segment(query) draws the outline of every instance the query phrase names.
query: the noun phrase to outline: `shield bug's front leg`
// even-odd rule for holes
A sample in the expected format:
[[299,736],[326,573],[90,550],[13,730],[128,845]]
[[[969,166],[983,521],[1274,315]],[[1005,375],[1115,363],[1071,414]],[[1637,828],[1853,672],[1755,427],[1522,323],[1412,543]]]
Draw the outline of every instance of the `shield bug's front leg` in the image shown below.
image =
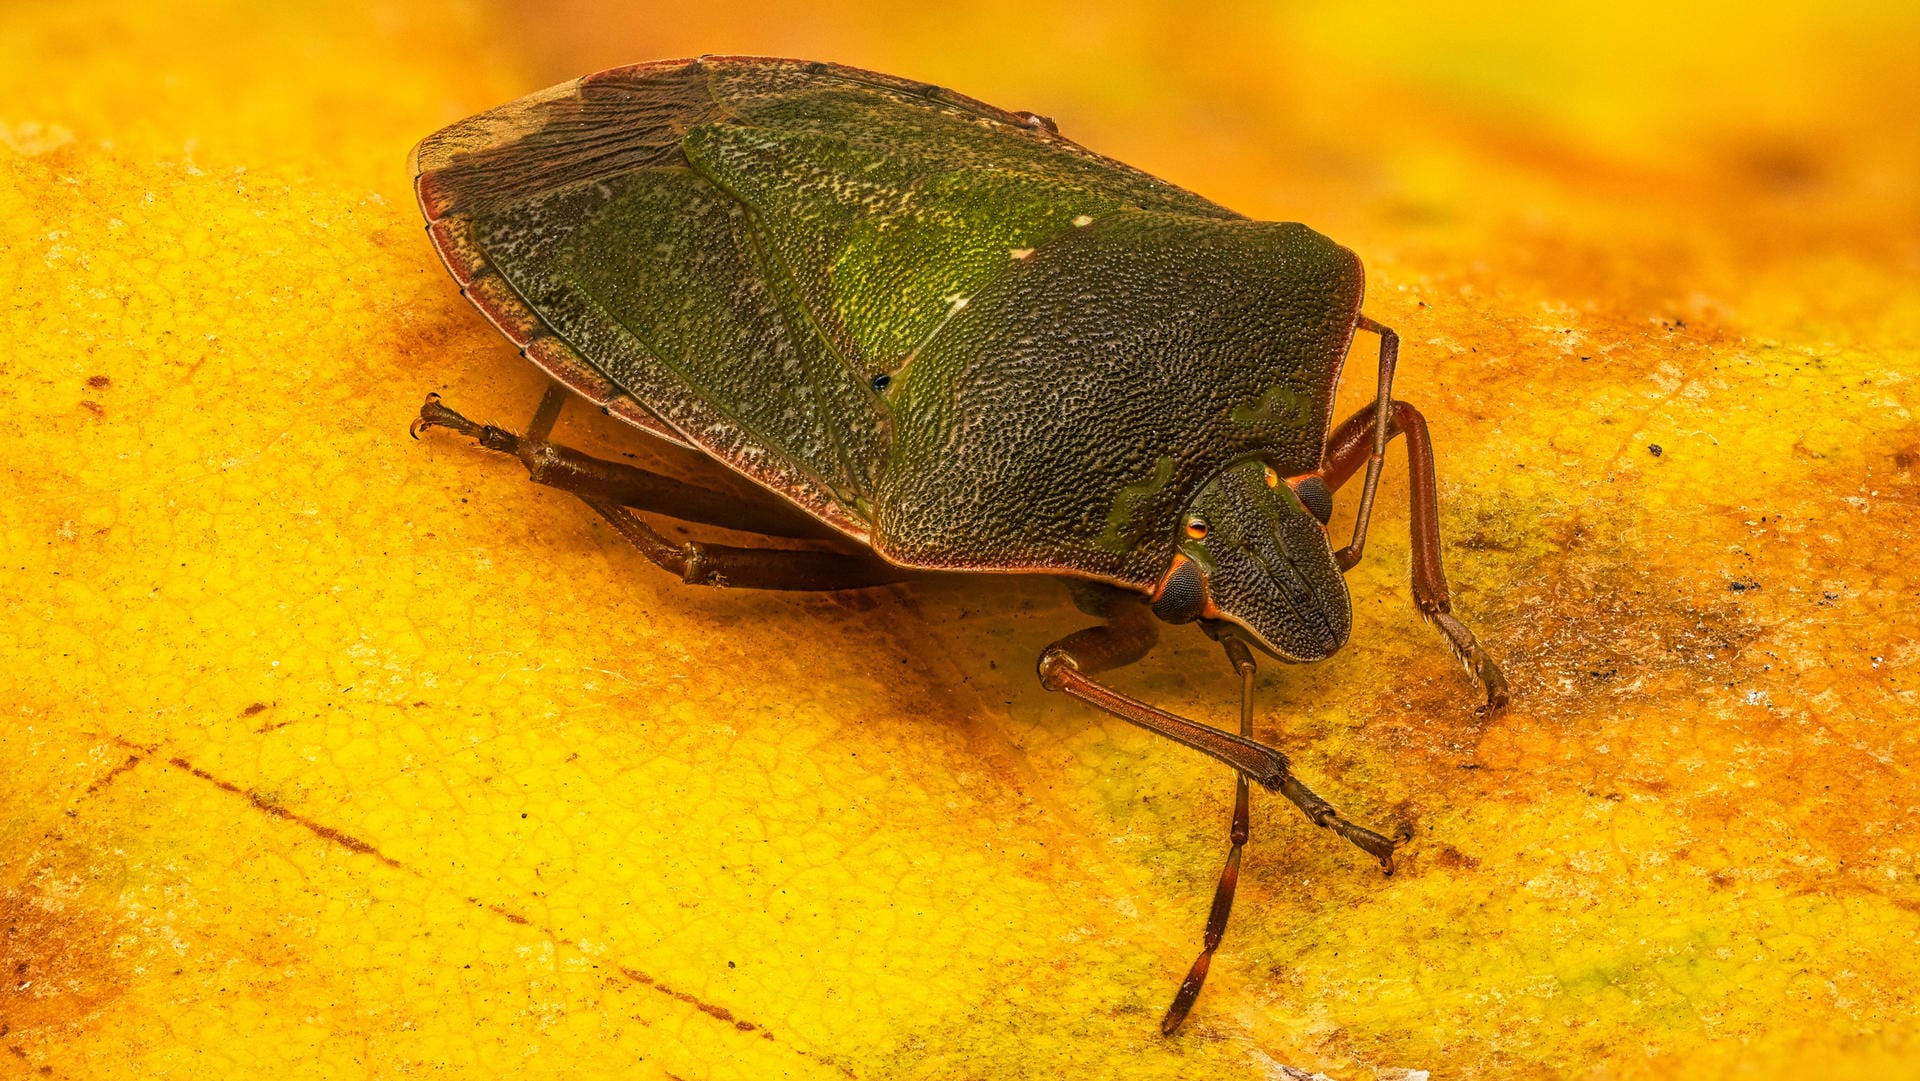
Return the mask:
[[1289,776],[1285,755],[1261,744],[1164,711],[1116,691],[1089,678],[1093,673],[1130,664],[1144,656],[1157,641],[1157,620],[1142,597],[1112,589],[1102,604],[1106,624],[1080,630],[1048,646],[1039,657],[1038,670],[1042,684],[1222,761],[1271,790],[1278,790]]
[[798,512],[739,499],[624,464],[598,459],[546,440],[567,392],[551,384],[523,436],[469,420],[429,396],[411,430],[415,433],[442,426],[471,437],[483,447],[520,458],[534,482],[570,492],[592,508],[647,559],[690,584],[796,591],[832,591],[891,583],[908,577],[906,572],[873,556],[827,551],[740,547],[703,542],[674,542],[655,530],[627,508],[635,507],[673,518],[773,536],[816,537],[820,528]]
[[1386,873],[1392,874],[1396,841],[1348,821],[1294,775],[1284,754],[1245,735],[1236,735],[1172,714],[1108,687],[1090,678],[1093,673],[1133,663],[1145,655],[1157,641],[1156,619],[1143,598],[1114,588],[1086,594],[1103,598],[1092,614],[1104,615],[1108,623],[1076,632],[1043,649],[1038,666],[1041,683],[1050,690],[1057,690],[1227,764],[1251,780],[1290,799],[1315,824],[1331,830],[1378,859]]
[[[1230,850],[1220,876],[1203,935],[1203,948],[1180,985],[1162,1021],[1163,1034],[1172,1035],[1183,1023],[1203,987],[1213,954],[1221,943],[1234,901],[1243,850],[1250,834],[1249,787],[1245,773],[1236,777],[1236,798],[1230,826]],[[1318,825],[1332,829],[1379,859],[1386,874],[1393,874],[1392,852],[1411,837],[1404,829],[1395,841],[1345,821],[1334,809],[1288,774],[1280,789]],[[1227,634],[1218,636],[1241,681],[1240,735],[1252,738],[1253,693],[1256,667],[1252,651],[1239,639]]]
[[1178,717],[1090,680],[1089,674],[1141,660],[1157,641],[1156,621],[1146,603],[1132,594],[1074,583],[1082,609],[1106,617],[1106,624],[1078,631],[1043,650],[1039,667],[1043,684],[1223,761],[1237,770],[1235,808],[1230,829],[1231,847],[1217,887],[1203,937],[1203,946],[1163,1019],[1163,1033],[1171,1035],[1184,1021],[1202,987],[1229,918],[1237,883],[1242,851],[1249,834],[1249,778],[1289,798],[1314,824],[1331,830],[1380,860],[1384,873],[1393,874],[1393,853],[1410,835],[1390,839],[1347,820],[1294,776],[1283,754],[1252,739],[1252,695],[1256,669],[1250,648],[1228,632],[1218,636],[1241,681],[1241,722],[1238,736]]
[[1355,445],[1357,449],[1363,449],[1366,471],[1351,540],[1348,546],[1336,553],[1336,560],[1343,571],[1357,564],[1364,550],[1373,504],[1389,438],[1391,389],[1397,362],[1399,338],[1395,331],[1362,315],[1357,322],[1358,329],[1377,333],[1380,339],[1379,364],[1375,404],[1349,421],[1362,421],[1360,433],[1372,437]]
[[[1191,967],[1163,1018],[1162,1029],[1164,1035],[1172,1035],[1184,1021],[1202,988],[1209,970],[1212,956],[1222,940],[1234,900],[1243,848],[1249,836],[1249,785],[1245,774],[1237,774],[1235,804],[1230,827],[1230,850],[1218,882],[1203,936],[1203,948]],[[1252,693],[1256,670],[1251,651],[1239,639],[1227,638],[1222,641],[1229,659],[1241,679],[1241,706],[1240,735],[1252,739]]]
[[[1497,714],[1509,701],[1508,685],[1499,667],[1466,626],[1450,612],[1450,595],[1441,564],[1434,454],[1426,422],[1415,408],[1402,400],[1388,402],[1383,439],[1378,409],[1371,407],[1348,418],[1331,434],[1324,459],[1324,480],[1330,489],[1337,489],[1366,464],[1368,486],[1363,495],[1363,512],[1370,503],[1379,460],[1377,448],[1392,438],[1404,437],[1410,472],[1410,521],[1412,560],[1412,591],[1417,610],[1440,629],[1457,658],[1484,687],[1486,713]],[[1354,565],[1342,559],[1343,570]],[[1352,550],[1357,563],[1358,541]]]

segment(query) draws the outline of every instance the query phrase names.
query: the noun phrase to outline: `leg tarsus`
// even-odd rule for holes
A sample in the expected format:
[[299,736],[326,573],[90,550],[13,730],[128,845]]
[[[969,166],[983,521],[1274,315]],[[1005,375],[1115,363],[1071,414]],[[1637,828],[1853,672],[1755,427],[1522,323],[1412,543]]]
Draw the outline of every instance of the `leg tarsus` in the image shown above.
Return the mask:
[[[1212,957],[1222,940],[1232,907],[1244,848],[1249,836],[1249,786],[1245,774],[1237,775],[1235,805],[1230,827],[1230,849],[1218,883],[1203,936],[1203,948],[1193,963],[1163,1018],[1162,1035],[1172,1035],[1184,1021],[1204,985]],[[1238,638],[1227,637],[1221,640],[1229,659],[1241,677],[1241,736],[1252,739],[1252,692],[1256,669],[1250,650]]]
[[437,393],[428,393],[416,419],[409,425],[409,433],[417,440],[421,433],[435,427],[442,427],[473,439],[484,448],[517,456],[519,439],[514,434],[492,425],[482,425],[470,420],[451,408],[445,406]]
[[1489,720],[1497,717],[1506,709],[1510,699],[1508,684],[1499,666],[1479,643],[1469,628],[1448,612],[1442,611],[1428,617],[1440,630],[1458,659],[1469,674],[1482,685],[1486,693],[1486,700],[1479,709]]
[[[1437,625],[1455,656],[1486,693],[1480,713],[1497,716],[1509,703],[1509,688],[1499,667],[1463,622],[1451,614],[1450,593],[1443,570],[1438,529],[1437,485],[1434,455],[1427,424],[1417,409],[1403,401],[1392,401],[1388,413],[1387,438],[1404,437],[1410,472],[1411,587],[1415,606],[1424,619]],[[1377,410],[1371,406],[1346,419],[1329,438],[1322,476],[1330,489],[1336,490],[1367,463],[1370,483],[1376,460]]]
[[1396,849],[1411,839],[1411,829],[1403,826],[1392,839],[1353,823],[1341,816],[1338,811],[1290,774],[1279,791],[1294,803],[1316,825],[1330,830],[1379,860],[1383,873],[1389,877],[1395,872],[1394,855]]

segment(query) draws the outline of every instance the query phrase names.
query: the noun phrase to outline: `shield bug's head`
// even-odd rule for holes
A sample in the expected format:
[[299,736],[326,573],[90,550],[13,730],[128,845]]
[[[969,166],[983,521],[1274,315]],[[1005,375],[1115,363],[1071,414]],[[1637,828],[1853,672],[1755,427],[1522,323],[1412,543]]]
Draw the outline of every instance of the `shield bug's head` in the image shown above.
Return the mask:
[[1153,611],[1166,622],[1212,621],[1230,625],[1239,637],[1284,661],[1307,662],[1328,657],[1346,641],[1352,623],[1349,597],[1325,527],[1331,513],[1331,493],[1318,474],[1285,480],[1268,463],[1253,457],[1223,468],[1198,491],[1179,520],[1176,553],[1152,596]]

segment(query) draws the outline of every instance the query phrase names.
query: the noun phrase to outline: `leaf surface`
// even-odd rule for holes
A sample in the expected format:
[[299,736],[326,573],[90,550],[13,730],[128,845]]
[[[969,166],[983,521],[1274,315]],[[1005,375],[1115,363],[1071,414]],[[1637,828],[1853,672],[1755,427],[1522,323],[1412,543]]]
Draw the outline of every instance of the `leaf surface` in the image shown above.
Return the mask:
[[[784,24],[773,7],[656,11],[449,6],[15,5],[0,16],[0,284],[13,334],[0,385],[0,599],[8,618],[0,686],[0,1070],[49,1076],[928,1078],[1285,1076],[1281,1064],[1343,1078],[1763,1075],[1881,1076],[1914,1059],[1920,892],[1916,862],[1915,371],[1920,365],[1920,102],[1909,74],[1915,17],[1890,5],[1802,12],[1494,9],[1443,25],[1414,11],[1307,7],[1228,19],[1122,3],[1102,19],[1007,4],[927,11],[892,4]],[[1407,599],[1404,462],[1391,460],[1354,592],[1353,643],[1327,663],[1262,673],[1257,731],[1356,821],[1417,830],[1391,880],[1272,800],[1258,803],[1234,921],[1188,1028],[1169,1041],[1156,1023],[1195,949],[1226,838],[1232,783],[1215,766],[1039,689],[1033,657],[1084,620],[1049,582],[952,578],[829,599],[684,589],[648,567],[581,506],[442,432],[416,444],[405,427],[428,390],[479,419],[521,425],[542,382],[461,298],[421,234],[403,163],[412,141],[447,122],[586,69],[707,50],[824,56],[1055,114],[1067,135],[1254,217],[1305,220],[1367,261],[1370,315],[1403,335],[1399,395],[1426,412],[1440,453],[1442,528],[1456,608],[1508,667],[1516,705],[1494,721]],[[1115,683],[1189,716],[1231,724],[1235,681],[1210,642],[1178,631]],[[606,418],[569,415],[564,437],[603,454],[654,453]],[[1342,412],[1368,393],[1356,360]]]

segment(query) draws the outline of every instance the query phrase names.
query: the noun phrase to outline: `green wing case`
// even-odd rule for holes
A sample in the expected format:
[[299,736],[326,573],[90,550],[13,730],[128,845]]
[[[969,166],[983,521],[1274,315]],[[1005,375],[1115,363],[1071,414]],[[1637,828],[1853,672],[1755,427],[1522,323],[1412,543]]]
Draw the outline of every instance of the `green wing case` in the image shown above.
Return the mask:
[[977,569],[1074,570],[1137,585],[1160,547],[1152,533],[1220,463],[1255,452],[1315,458],[1326,433],[1333,381],[1357,317],[1361,277],[1351,254],[1301,227],[1255,224],[1185,191],[1079,147],[1031,115],[1008,113],[934,87],[832,64],[727,57],[638,65],[588,76],[447,127],[415,149],[416,187],[437,247],[470,298],[552,375],[625,419],[711,454],[899,563]]

